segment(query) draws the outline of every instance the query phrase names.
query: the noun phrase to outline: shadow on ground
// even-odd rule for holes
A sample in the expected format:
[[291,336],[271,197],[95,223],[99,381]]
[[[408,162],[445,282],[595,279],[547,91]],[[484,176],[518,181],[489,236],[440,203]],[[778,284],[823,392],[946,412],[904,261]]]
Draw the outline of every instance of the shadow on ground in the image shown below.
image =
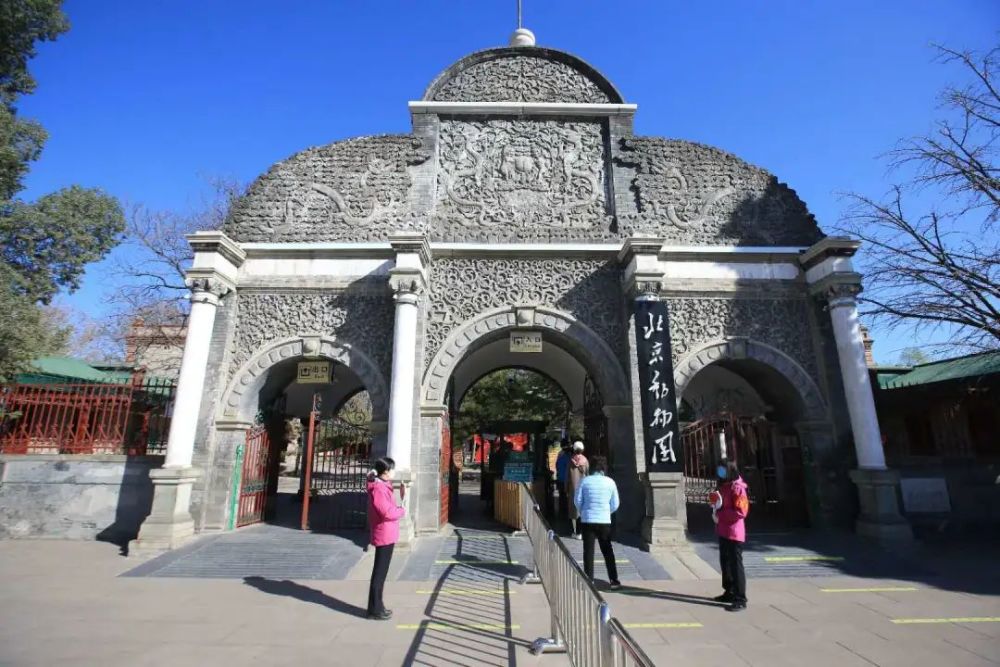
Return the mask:
[[366,610],[357,606],[342,601],[332,597],[316,589],[288,580],[276,580],[255,576],[243,578],[245,584],[265,593],[273,595],[293,598],[304,602],[316,604],[336,612],[358,617],[366,617]]

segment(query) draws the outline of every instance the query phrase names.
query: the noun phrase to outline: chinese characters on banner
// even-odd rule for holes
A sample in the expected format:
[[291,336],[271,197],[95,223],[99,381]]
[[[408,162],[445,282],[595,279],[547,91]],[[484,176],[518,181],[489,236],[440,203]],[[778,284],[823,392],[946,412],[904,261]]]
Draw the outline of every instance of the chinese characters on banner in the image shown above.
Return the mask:
[[674,381],[667,305],[663,301],[639,300],[634,305],[643,426],[643,432],[647,472],[684,472],[684,462],[677,416],[677,404]]

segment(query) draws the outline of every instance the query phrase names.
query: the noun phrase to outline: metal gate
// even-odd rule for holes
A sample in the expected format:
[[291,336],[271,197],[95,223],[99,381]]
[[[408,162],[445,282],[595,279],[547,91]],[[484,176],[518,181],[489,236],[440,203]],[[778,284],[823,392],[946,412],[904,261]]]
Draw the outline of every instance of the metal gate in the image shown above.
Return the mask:
[[346,423],[338,418],[320,419],[318,411],[313,411],[311,415],[306,450],[307,462],[305,474],[305,486],[311,491],[303,501],[302,530],[362,529],[367,526],[367,475],[373,464],[371,453],[372,445],[370,431],[367,427]]
[[440,478],[440,499],[439,526],[445,526],[449,520],[449,510],[452,461],[452,442],[450,422],[450,413],[442,415],[442,431],[439,472]]
[[753,516],[760,518],[766,517],[799,524],[805,520],[806,510],[801,454],[797,436],[780,433],[778,425],[760,417],[742,417],[730,414],[721,414],[694,422],[681,430],[685,461],[685,493],[688,503],[705,503],[709,493],[717,488],[715,469],[718,464],[718,434],[724,432],[728,458],[736,462],[744,479],[747,483],[750,499],[754,506]]
[[247,430],[245,447],[242,452],[241,479],[236,515],[236,526],[240,527],[257,523],[263,521],[267,500],[267,491],[272,459],[269,435],[265,425],[257,425]]
[[584,385],[584,438],[587,450],[587,456],[605,456],[609,463],[613,463],[611,460],[607,427],[607,418],[604,412],[604,403],[599,390],[593,380],[587,375]]

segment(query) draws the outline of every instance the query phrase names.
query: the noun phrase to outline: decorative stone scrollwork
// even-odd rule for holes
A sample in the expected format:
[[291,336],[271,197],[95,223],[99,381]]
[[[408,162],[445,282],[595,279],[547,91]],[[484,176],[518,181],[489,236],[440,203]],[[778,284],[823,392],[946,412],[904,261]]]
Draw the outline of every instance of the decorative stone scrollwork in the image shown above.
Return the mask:
[[685,354],[676,362],[674,373],[677,395],[682,396],[689,382],[700,370],[714,363],[727,360],[750,359],[763,363],[777,371],[788,380],[802,398],[805,411],[800,417],[800,421],[822,421],[828,419],[826,405],[818,386],[808,372],[798,363],[780,350],[755,340],[740,337],[727,340],[718,340],[697,346]]
[[523,50],[521,54],[487,60],[473,64],[443,81],[429,99],[437,101],[480,102],[551,102],[574,103],[606,103],[615,102],[593,80],[567,63],[527,54]]
[[844,306],[856,306],[856,298],[863,290],[862,283],[855,281],[831,281],[824,285],[818,295],[827,300],[831,307]]
[[[250,410],[255,409],[254,397],[266,381],[268,369],[284,360],[292,359],[304,355],[304,340],[300,338],[286,338],[265,343],[235,369],[224,393],[218,416],[221,420],[231,420],[235,418],[251,419],[255,416]],[[388,414],[389,393],[383,372],[370,357],[354,345],[338,339],[328,338],[322,337],[318,356],[332,360],[349,368],[362,382],[372,403],[373,417],[377,420],[385,420]]]
[[823,237],[815,220],[792,190],[763,170],[754,167],[725,152],[695,143],[652,137],[630,137],[622,140],[616,164],[621,169],[635,169],[631,187],[635,197],[636,212],[619,211],[619,221],[622,233],[656,233],[664,236],[668,242],[693,243],[727,243],[747,245],[810,245]]
[[605,191],[604,141],[600,123],[498,119],[482,121],[444,120],[440,130],[440,160],[436,215],[433,231],[435,236],[454,237],[485,235],[518,236],[529,230],[570,230],[582,236],[610,228]]
[[425,359],[431,360],[451,331],[480,314],[503,307],[549,306],[568,313],[599,335],[621,360],[625,357],[625,331],[619,269],[615,264],[599,260],[569,259],[487,259],[443,258],[433,262],[430,283],[432,314],[425,333]]
[[770,346],[789,356],[813,378],[818,377],[816,357],[810,332],[807,299],[711,298],[669,298],[670,330],[675,365],[691,352],[710,342],[733,337],[745,337]]
[[331,337],[360,351],[375,362],[387,378],[390,374],[390,367],[394,310],[392,302],[386,295],[355,294],[339,291],[305,291],[307,292],[240,293],[237,305],[237,326],[231,353],[231,373],[246,362],[252,355],[272,341],[298,336],[314,339],[318,337]]
[[362,230],[365,238],[386,240],[393,231],[419,228],[422,224],[411,212],[409,202],[411,179],[409,168],[425,161],[431,155],[413,135],[385,135],[358,138],[304,151],[278,164],[251,186],[248,192],[234,207],[224,226],[224,231],[236,241],[339,241],[356,240]]
[[232,287],[230,283],[217,277],[203,276],[189,276],[184,282],[192,292],[191,298],[193,302],[204,300],[214,303],[231,291]]

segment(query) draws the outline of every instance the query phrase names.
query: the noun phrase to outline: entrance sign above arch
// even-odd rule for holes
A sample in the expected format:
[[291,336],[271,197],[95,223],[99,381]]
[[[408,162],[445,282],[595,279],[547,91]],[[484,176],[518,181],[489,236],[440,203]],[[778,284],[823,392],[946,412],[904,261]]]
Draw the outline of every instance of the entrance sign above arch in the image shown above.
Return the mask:
[[[322,337],[307,339],[299,337],[272,342],[258,351],[237,371],[225,392],[220,407],[220,419],[242,419],[251,422],[257,410],[255,394],[262,388],[267,378],[267,371],[277,363],[307,355],[327,359],[342,364],[352,370],[360,379],[369,393],[373,407],[373,420],[384,421],[388,414],[388,394],[382,375],[374,362],[358,349],[334,339]],[[306,344],[316,341],[317,349],[307,351]]]
[[[534,307],[532,311],[533,320],[528,326],[541,331],[578,360],[595,379],[607,403],[614,405],[630,403],[628,386],[619,360],[611,349],[596,333],[567,313],[544,307]],[[455,369],[465,356],[478,345],[500,338],[519,325],[515,306],[490,311],[465,322],[449,335],[433,359],[424,375],[422,397],[425,405],[443,405],[448,383]]]

